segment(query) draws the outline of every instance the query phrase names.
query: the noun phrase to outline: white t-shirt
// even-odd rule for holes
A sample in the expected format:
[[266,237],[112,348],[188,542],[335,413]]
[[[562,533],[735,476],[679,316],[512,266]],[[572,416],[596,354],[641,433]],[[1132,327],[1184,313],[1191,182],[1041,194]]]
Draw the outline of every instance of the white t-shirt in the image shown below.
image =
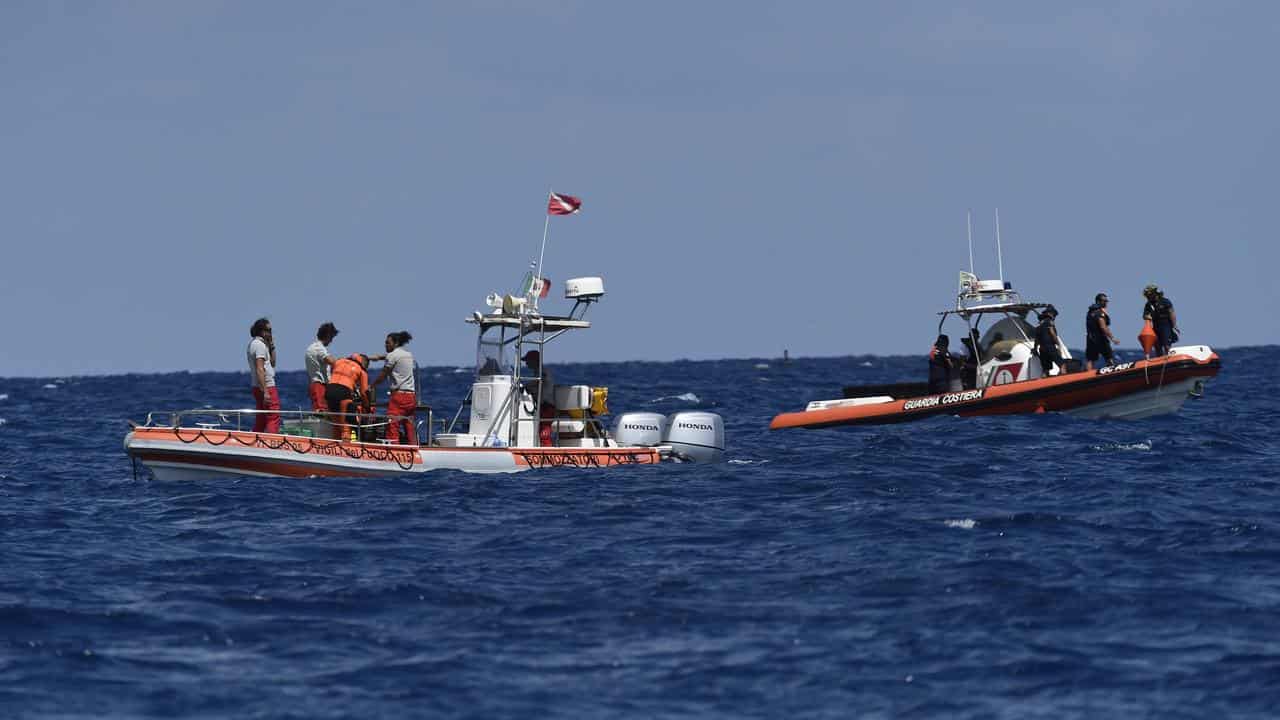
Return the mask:
[[386,366],[390,368],[390,391],[398,391],[415,392],[414,361],[412,354],[402,346],[391,351],[386,357]]
[[317,339],[307,347],[305,354],[305,365],[309,382],[329,383],[330,367],[325,361],[330,355],[324,343]]
[[255,336],[249,344],[247,350],[247,356],[250,374],[251,387],[258,387],[257,368],[256,359],[261,357],[264,361],[264,369],[267,387],[272,387],[276,385],[274,378],[274,368],[271,362],[269,350],[264,340]]

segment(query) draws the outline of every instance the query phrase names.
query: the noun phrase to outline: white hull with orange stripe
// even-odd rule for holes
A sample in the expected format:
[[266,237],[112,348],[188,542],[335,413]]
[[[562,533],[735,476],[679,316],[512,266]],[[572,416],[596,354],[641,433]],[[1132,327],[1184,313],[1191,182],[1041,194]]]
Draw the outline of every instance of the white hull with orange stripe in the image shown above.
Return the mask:
[[391,477],[421,474],[436,470],[457,470],[475,473],[508,473],[543,467],[575,467],[590,468],[657,463],[671,458],[670,447],[597,447],[575,448],[539,447],[517,448],[476,447],[454,448],[377,444],[312,438],[234,430],[154,426],[139,426],[127,435],[123,446],[132,459],[144,465],[158,480],[189,480],[236,476],[281,477]]

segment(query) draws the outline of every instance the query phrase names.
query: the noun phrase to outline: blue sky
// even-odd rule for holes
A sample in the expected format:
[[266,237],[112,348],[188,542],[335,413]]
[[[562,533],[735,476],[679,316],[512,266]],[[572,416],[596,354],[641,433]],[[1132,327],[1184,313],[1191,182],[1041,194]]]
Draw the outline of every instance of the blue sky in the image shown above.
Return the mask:
[[561,343],[552,361],[654,359],[925,352],[967,260],[965,209],[974,208],[978,274],[995,274],[992,212],[1000,207],[1006,277],[1027,296],[1057,303],[1067,341],[1079,347],[1084,310],[1099,289],[1111,293],[1118,336],[1136,337],[1144,283],[1161,283],[1177,307],[1185,341],[1223,346],[1279,342],[1275,197],[1280,98],[1274,90],[1280,6],[1266,3],[754,3],[415,3],[10,3],[1,4],[0,239],[3,250],[1,377],[243,368],[248,325],[260,314],[272,317],[283,369],[297,369],[318,324],[331,319],[342,329],[335,351],[377,350],[386,331],[409,329],[422,364],[469,364],[474,352],[473,328],[461,321],[491,291],[511,291],[539,248],[548,187],[583,197],[582,215],[553,219],[546,262],[558,298],[567,276],[603,274],[608,295],[593,312],[596,328]]

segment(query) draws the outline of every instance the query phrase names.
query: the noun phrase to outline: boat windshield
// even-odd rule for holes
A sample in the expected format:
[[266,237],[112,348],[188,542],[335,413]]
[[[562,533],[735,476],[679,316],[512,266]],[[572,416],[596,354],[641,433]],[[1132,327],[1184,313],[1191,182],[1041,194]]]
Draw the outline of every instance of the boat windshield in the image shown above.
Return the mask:
[[989,357],[1002,352],[1007,352],[1010,346],[1029,341],[1035,335],[1035,328],[1023,318],[1011,315],[1003,318],[987,329],[980,341],[984,357]]
[[514,375],[512,342],[515,337],[507,337],[514,334],[502,326],[489,326],[481,329],[477,346],[476,371],[477,376],[492,375]]

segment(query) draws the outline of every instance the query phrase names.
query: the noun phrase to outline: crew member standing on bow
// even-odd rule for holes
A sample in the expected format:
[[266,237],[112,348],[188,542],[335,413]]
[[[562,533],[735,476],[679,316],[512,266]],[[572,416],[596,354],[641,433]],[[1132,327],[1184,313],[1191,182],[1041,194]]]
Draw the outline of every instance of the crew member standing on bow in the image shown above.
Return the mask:
[[1143,293],[1147,301],[1143,310],[1143,319],[1151,321],[1157,338],[1153,349],[1155,355],[1160,356],[1167,355],[1173,343],[1178,341],[1179,337],[1176,314],[1171,301],[1166,298],[1160,288],[1153,284],[1149,284],[1144,289]]
[[312,402],[312,411],[323,411],[327,409],[326,386],[329,380],[330,367],[336,363],[336,359],[329,354],[328,346],[339,332],[332,322],[326,322],[319,327],[315,341],[308,346],[305,353],[305,366],[309,380],[308,394]]
[[1118,343],[1110,329],[1111,322],[1107,308],[1109,300],[1105,293],[1100,293],[1095,296],[1095,303],[1089,307],[1086,317],[1086,348],[1085,355],[1086,361],[1085,370],[1091,370],[1095,360],[1105,359],[1108,366],[1115,364],[1114,354],[1111,343]]
[[949,336],[940,333],[929,353],[929,373],[928,390],[930,394],[946,392],[950,389],[951,376],[955,365],[954,358],[949,351]]
[[1058,312],[1054,306],[1050,305],[1040,315],[1040,322],[1036,329],[1033,351],[1039,359],[1043,376],[1048,377],[1055,366],[1059,366],[1059,374],[1066,374],[1066,364],[1059,349],[1059,338],[1056,328],[1055,322]]
[[259,412],[255,416],[253,431],[257,433],[277,433],[281,430],[280,404],[275,378],[276,354],[270,321],[264,317],[253,322],[250,330],[251,340],[247,349],[247,358],[251,376],[251,383],[256,408]]
[[385,364],[379,376],[371,383],[374,387],[390,377],[390,393],[386,414],[392,416],[387,428],[386,440],[398,444],[403,424],[406,445],[417,445],[415,421],[417,403],[416,378],[416,365],[412,355],[404,346],[413,338],[408,331],[388,333],[385,340],[386,355],[373,359],[385,359]]
[[331,413],[335,413],[331,420],[336,429],[336,437],[340,440],[349,440],[351,420],[359,413],[358,400],[363,399],[366,405],[372,406],[372,393],[369,387],[367,369],[369,363],[368,356],[357,353],[349,357],[337,360],[332,368],[325,395],[328,408]]

